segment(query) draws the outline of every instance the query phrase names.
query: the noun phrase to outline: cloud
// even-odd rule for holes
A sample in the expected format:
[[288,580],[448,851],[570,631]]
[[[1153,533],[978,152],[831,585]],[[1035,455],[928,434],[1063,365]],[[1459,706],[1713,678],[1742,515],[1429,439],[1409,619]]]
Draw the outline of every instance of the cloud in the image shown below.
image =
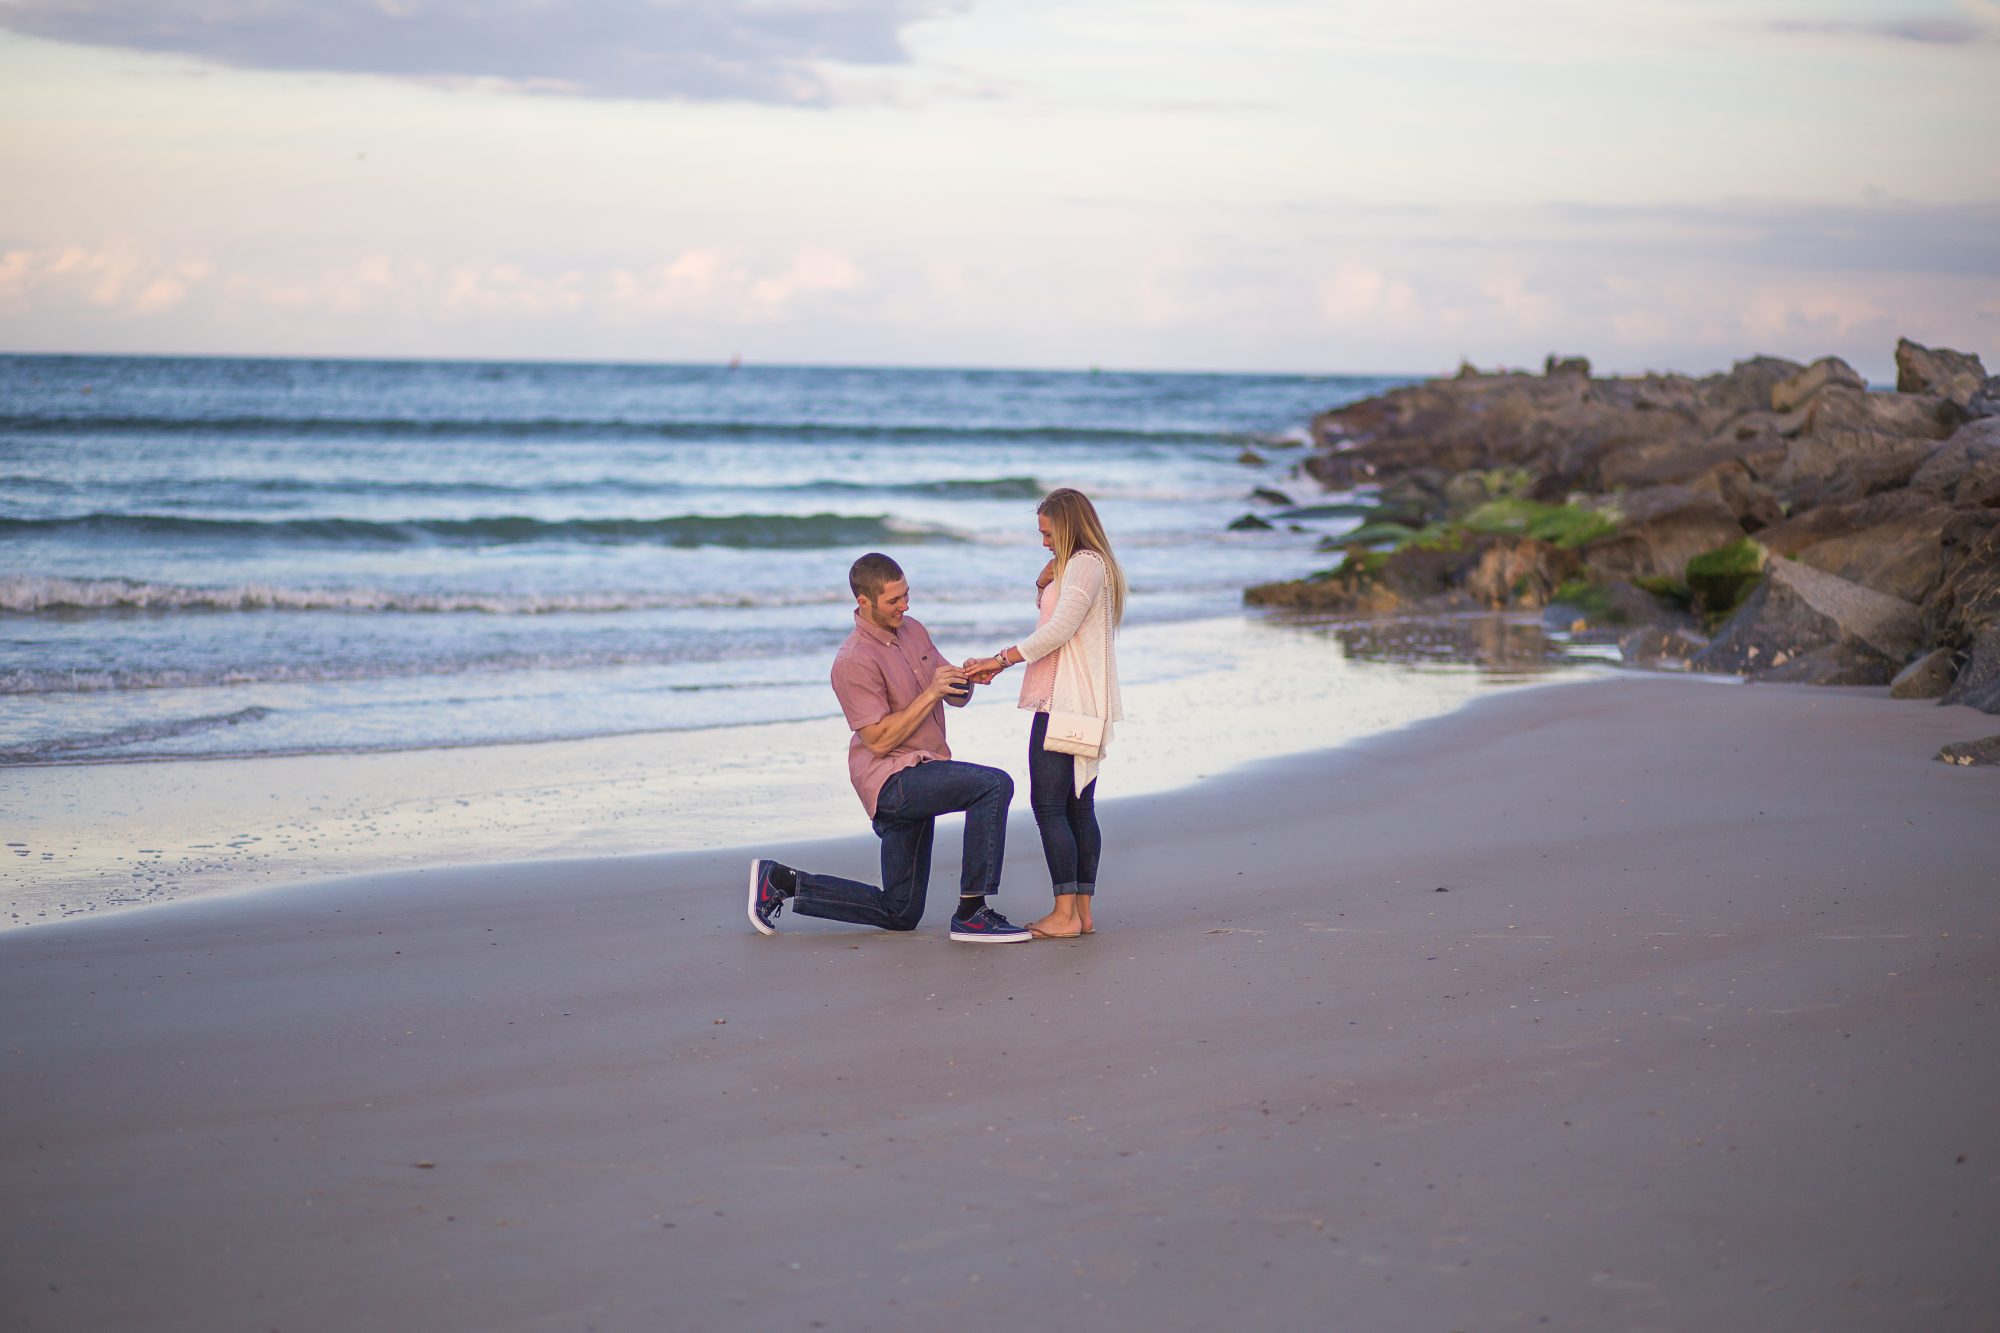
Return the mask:
[[1872,22],[1836,22],[1793,20],[1777,21],[1771,25],[1774,31],[1789,34],[1849,35],[1937,45],[1964,45],[1984,40],[1989,34],[1978,25],[1954,19],[1931,18]]
[[826,247],[805,247],[785,259],[751,257],[714,247],[697,247],[665,261],[639,269],[617,268],[591,284],[592,305],[623,320],[686,317],[733,324],[758,324],[784,319],[817,298],[866,286],[866,274],[851,257]]
[[786,270],[757,280],[748,290],[753,309],[759,316],[769,318],[781,316],[791,304],[801,297],[852,290],[862,285],[864,276],[859,266],[846,256],[827,249],[815,248],[800,252]]
[[28,327],[41,320],[126,323],[175,311],[198,295],[205,299],[195,318],[255,319],[264,315],[392,323],[425,328],[464,328],[486,324],[565,326],[578,320],[630,326],[684,318],[720,326],[766,325],[822,310],[827,299],[868,286],[868,275],[850,255],[822,246],[772,254],[732,253],[719,248],[695,248],[644,268],[547,266],[511,259],[435,261],[412,255],[375,252],[328,260],[310,268],[273,270],[246,266],[222,270],[206,258],[170,255],[150,242],[119,236],[96,244],[68,243],[0,252],[0,316]]
[[1784,19],[1771,21],[1770,28],[1779,33],[1849,36],[1930,45],[1956,46],[2000,40],[2000,7],[1991,0],[1960,0],[1959,11],[1967,17],[1953,17],[1943,14],[1869,20]]
[[1420,305],[1411,283],[1366,264],[1350,262],[1341,264],[1319,284],[1319,300],[1321,317],[1335,327],[1383,328],[1406,328],[1421,319]]
[[1711,204],[1617,206],[1575,203],[1551,204],[1549,216],[1584,233],[1564,242],[1582,248],[1603,244],[1629,255],[1750,263],[1768,267],[1819,270],[1889,270],[1989,278],[2000,275],[2000,202],[1924,205],[1890,200],[1854,205],[1737,200]]
[[70,243],[0,252],[0,312],[23,313],[51,305],[81,307],[115,317],[152,316],[176,309],[215,272],[210,261],[197,257],[167,258],[155,246],[127,237],[115,237],[96,244]]
[[703,248],[687,251],[678,257],[641,270],[616,269],[608,277],[608,301],[613,310],[644,315],[695,314],[705,313],[718,290],[733,279],[728,260],[719,250]]
[[53,41],[185,55],[248,69],[365,74],[583,96],[676,100],[736,100],[808,106],[841,100],[830,69],[842,66],[893,66],[909,62],[902,31],[920,21],[959,10],[967,0],[214,0],[14,0],[0,5],[0,28]]

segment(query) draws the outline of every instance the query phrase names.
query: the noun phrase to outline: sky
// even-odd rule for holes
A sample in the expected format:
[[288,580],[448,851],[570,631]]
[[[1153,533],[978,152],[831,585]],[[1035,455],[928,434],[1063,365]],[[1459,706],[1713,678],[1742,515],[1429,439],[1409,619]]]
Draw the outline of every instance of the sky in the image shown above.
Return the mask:
[[0,351],[180,353],[1405,373],[1539,364],[1547,353],[1588,355],[1600,371],[1712,371],[1752,354],[1845,357],[1872,380],[1890,379],[1897,337],[1980,353],[2000,371],[2000,0],[438,0],[0,0]]

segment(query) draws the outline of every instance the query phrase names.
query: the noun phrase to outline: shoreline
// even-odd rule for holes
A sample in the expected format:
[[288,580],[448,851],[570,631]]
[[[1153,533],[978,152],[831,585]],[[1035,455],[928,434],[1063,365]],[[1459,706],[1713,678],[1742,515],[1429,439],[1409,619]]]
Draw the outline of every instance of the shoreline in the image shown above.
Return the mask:
[[[0,769],[0,807],[9,810],[10,857],[0,862],[0,932],[244,889],[290,890],[314,880],[421,867],[620,855],[844,835],[866,827],[845,775],[846,729],[832,712],[822,719],[566,740],[396,750],[96,764],[49,764]],[[1493,672],[1469,665],[1444,670],[1354,659],[1326,626],[1249,615],[1135,626],[1125,637],[1135,670],[1113,775],[1116,796],[1163,791],[1269,755],[1322,749],[1449,710],[1491,687],[1589,674],[1589,666],[1510,664],[1506,644],[1492,649]],[[1024,722],[1006,688],[951,716],[955,755],[1007,768],[1025,793]]]
[[[0,1296],[40,1328],[421,1324],[426,1327],[1018,1327],[1046,1314],[1053,1279],[1073,1328],[1226,1326],[1252,1301],[1268,1327],[1603,1327],[1760,1327],[1981,1329],[2000,1295],[1987,1241],[2000,1223],[2000,828],[1990,819],[2000,775],[1935,762],[1970,715],[1853,690],[1618,676],[1512,692],[1349,745],[1242,766],[1199,785],[1106,801],[1107,863],[1097,938],[985,950],[946,943],[940,903],[912,936],[791,919],[769,940],[743,922],[740,860],[722,851],[403,871],[0,934],[14,1093],[0,1108],[0,1184],[18,1201],[0,1243]],[[817,870],[872,873],[874,841],[861,831],[796,848]],[[1003,908],[1034,902],[1032,829],[1016,824]],[[944,835],[932,884],[949,882],[959,849]]]

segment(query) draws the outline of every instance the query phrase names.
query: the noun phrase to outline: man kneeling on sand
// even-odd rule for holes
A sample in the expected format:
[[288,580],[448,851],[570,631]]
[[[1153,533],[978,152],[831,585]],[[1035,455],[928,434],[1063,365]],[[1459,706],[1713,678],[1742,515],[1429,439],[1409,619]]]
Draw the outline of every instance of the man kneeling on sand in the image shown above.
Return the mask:
[[856,600],[855,627],[836,655],[830,678],[852,733],[848,750],[849,775],[881,843],[882,887],[798,870],[761,858],[751,862],[748,907],[752,926],[765,935],[775,934],[775,919],[789,899],[799,915],[902,931],[915,930],[924,910],[936,816],[963,810],[965,819],[960,898],[949,929],[953,941],[984,943],[1027,941],[1032,935],[986,905],[986,897],[997,890],[1004,855],[1007,810],[1014,789],[1011,777],[1002,770],[953,760],[946,740],[944,702],[960,708],[970,699],[973,685],[963,669],[941,658],[923,625],[907,615],[910,594],[902,569],[889,556],[872,552],[854,561],[848,580]]

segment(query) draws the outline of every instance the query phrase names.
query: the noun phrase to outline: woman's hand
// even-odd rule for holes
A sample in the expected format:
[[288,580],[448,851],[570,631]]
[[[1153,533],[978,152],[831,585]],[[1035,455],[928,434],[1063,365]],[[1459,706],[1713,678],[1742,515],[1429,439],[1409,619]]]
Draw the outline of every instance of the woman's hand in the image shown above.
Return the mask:
[[1046,589],[1053,580],[1055,575],[1055,561],[1052,559],[1047,562],[1037,578],[1036,584],[1038,591]]
[[968,679],[977,685],[983,685],[991,682],[1007,664],[996,658],[971,658],[964,663],[962,669]]

